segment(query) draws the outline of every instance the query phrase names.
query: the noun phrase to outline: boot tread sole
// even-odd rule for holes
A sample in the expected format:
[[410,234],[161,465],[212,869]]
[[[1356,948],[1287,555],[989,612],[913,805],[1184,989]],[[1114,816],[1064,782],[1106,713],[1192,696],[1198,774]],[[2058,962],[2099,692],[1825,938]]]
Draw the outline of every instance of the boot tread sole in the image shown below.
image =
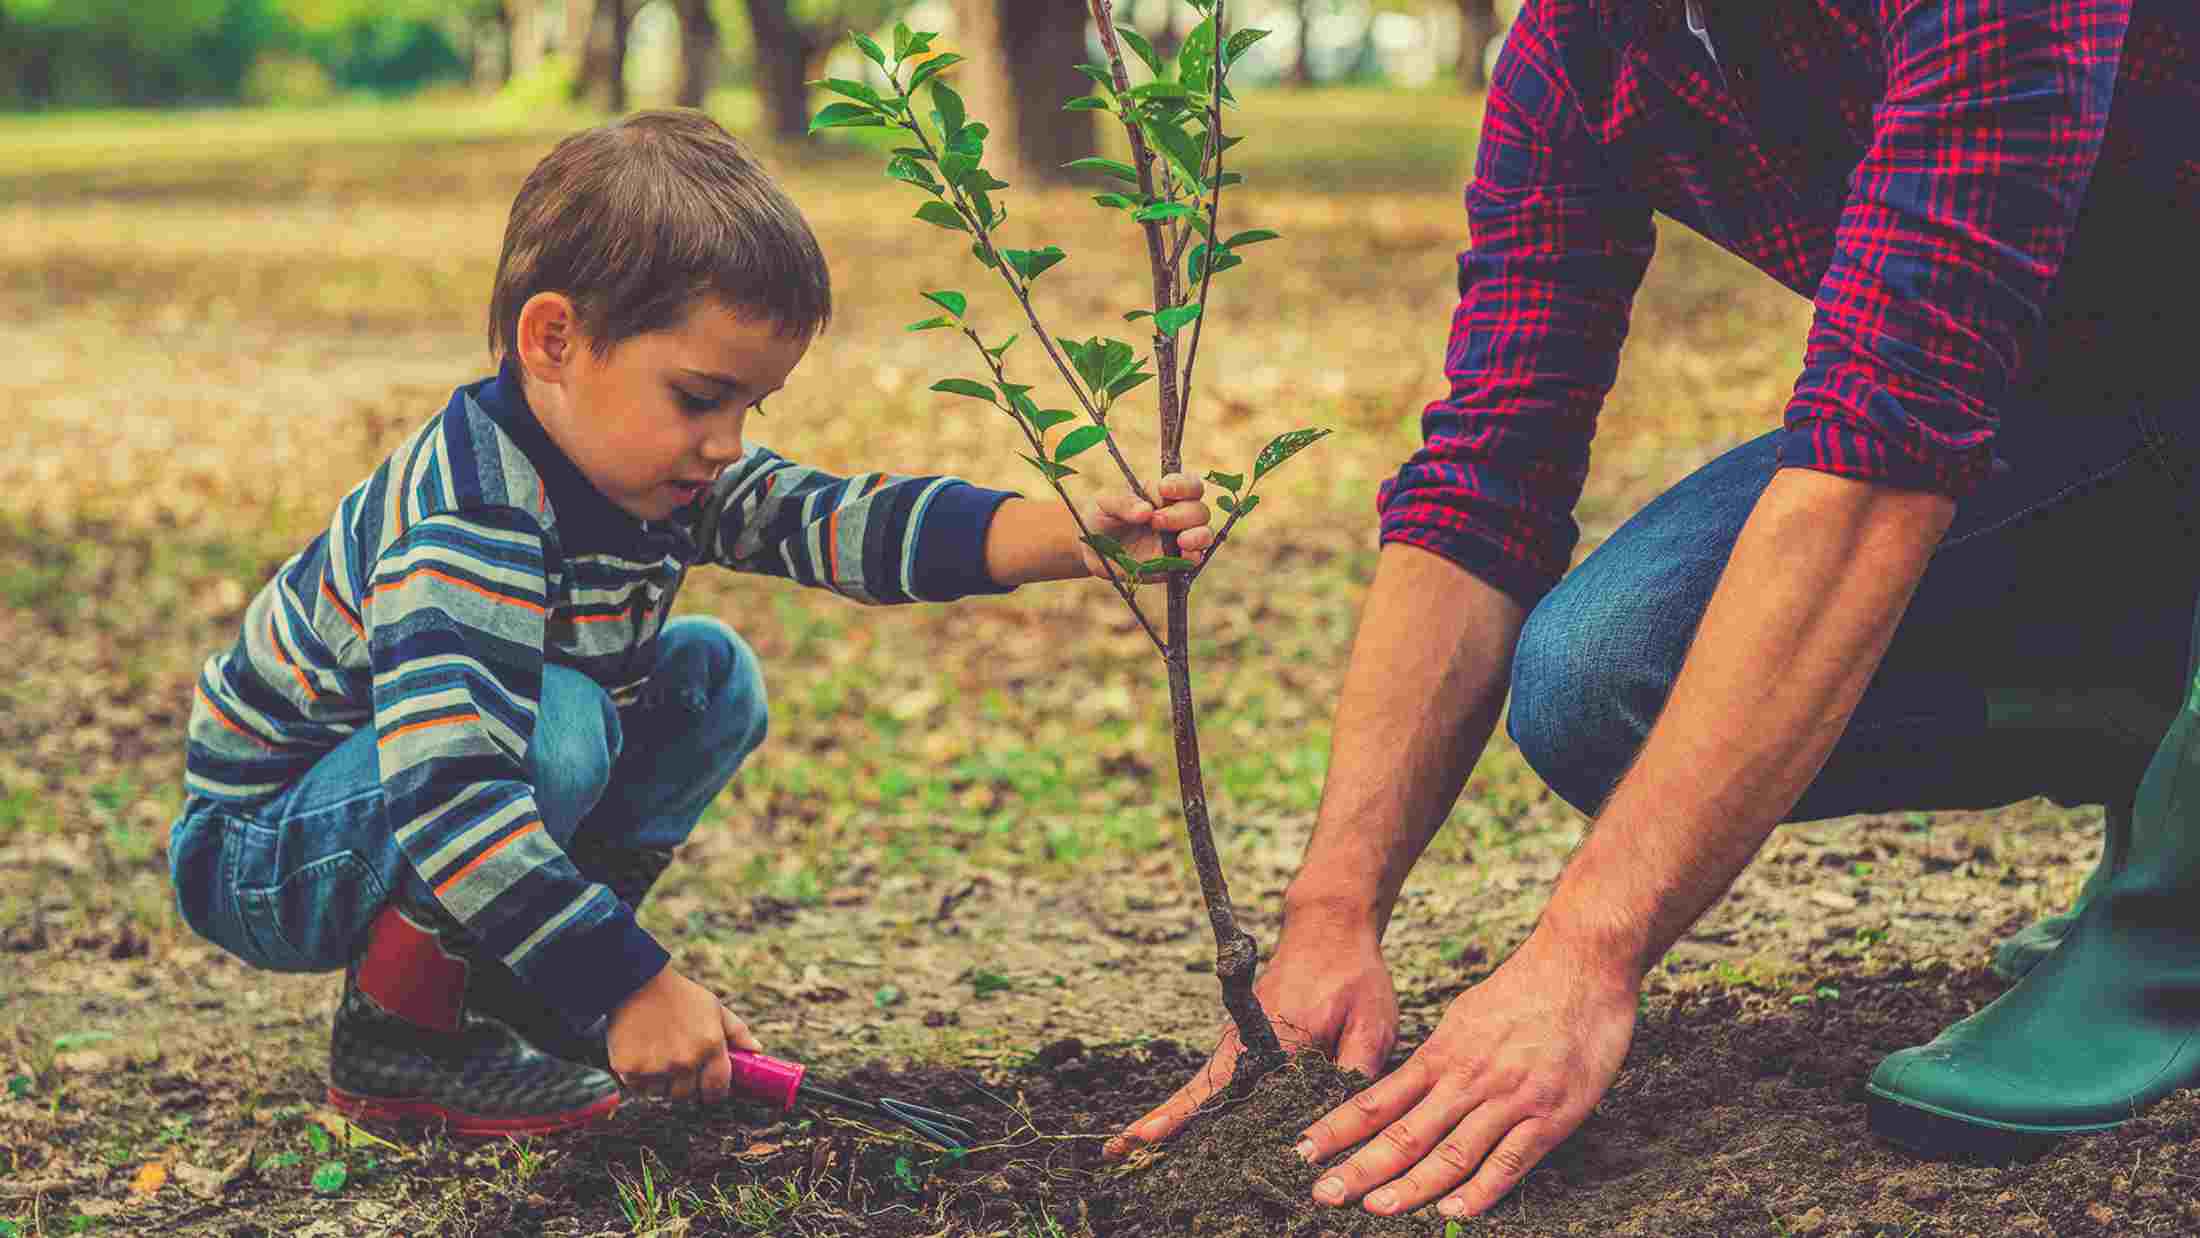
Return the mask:
[[338,1112],[354,1120],[401,1121],[441,1123],[450,1135],[485,1137],[550,1134],[581,1128],[611,1115],[619,1106],[623,1097],[615,1093],[581,1108],[554,1114],[495,1117],[469,1113],[423,1099],[371,1097],[348,1092],[332,1086],[326,1091],[329,1104]]

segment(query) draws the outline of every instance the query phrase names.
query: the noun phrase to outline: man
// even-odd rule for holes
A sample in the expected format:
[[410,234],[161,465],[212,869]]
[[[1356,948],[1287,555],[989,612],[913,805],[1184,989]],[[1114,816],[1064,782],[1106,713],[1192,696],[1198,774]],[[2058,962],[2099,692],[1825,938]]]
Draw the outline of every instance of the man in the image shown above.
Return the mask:
[[[1468,204],[1471,233],[1447,363],[1453,390],[1424,417],[1425,445],[1381,494],[1384,547],[1339,706],[1326,796],[1259,993],[1278,1021],[1372,1075],[1393,1046],[1398,1007],[1378,942],[1409,870],[1447,813],[1511,693],[1510,732],[1547,782],[1595,819],[1526,943],[1463,996],[1405,1065],[1307,1129],[1299,1151],[1328,1167],[1314,1197],[1388,1215],[1435,1201],[1447,1216],[1485,1211],[1591,1112],[1629,1049],[1642,977],[1747,864],[1778,823],[1869,811],[1993,806],[2037,795],[2109,805],[2109,844],[2078,908],[2003,945],[1996,965],[2022,982],[1926,1048],[1894,1054],[1869,1082],[1873,1128],[1922,1152],[2004,1156],[2040,1139],[2112,1125],[2200,1073],[2200,715],[2187,699],[2187,635],[2200,574],[2184,480],[2200,447],[2200,381],[2187,366],[2200,183],[2200,17],[2186,0],[1575,0],[1529,0],[1497,68]],[[1654,210],[1700,231],[1816,303],[1806,362],[1781,430],[1719,458],[1653,502],[1564,579],[1595,414],[1613,379],[1631,300],[1652,254]],[[1231,1035],[1209,1069],[1117,1143],[1166,1138],[1235,1062]]]

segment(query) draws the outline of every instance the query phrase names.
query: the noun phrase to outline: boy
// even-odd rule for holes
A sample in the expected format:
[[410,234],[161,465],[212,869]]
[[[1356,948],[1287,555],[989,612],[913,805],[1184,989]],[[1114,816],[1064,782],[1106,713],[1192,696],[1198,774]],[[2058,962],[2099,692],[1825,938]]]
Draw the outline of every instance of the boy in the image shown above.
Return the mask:
[[[188,732],[187,802],[169,846],[179,909],[192,928],[254,966],[280,971],[346,970],[330,1046],[330,1103],[354,1117],[438,1119],[461,1135],[567,1130],[612,1112],[624,1090],[669,1098],[726,1096],[730,1048],[760,1050],[750,1030],[636,924],[634,910],[702,813],[766,733],[766,699],[754,654],[722,622],[666,618],[687,570],[699,561],[786,577],[871,604],[942,600],[1102,572],[1060,508],[938,477],[831,477],[742,442],[747,411],[781,388],[831,313],[828,269],[801,214],[727,133],[699,113],[657,111],[568,137],[531,173],[512,207],[489,313],[497,377],[468,386],[340,503],[328,529],[284,566],[247,609],[240,641],[204,667]],[[1196,479],[1170,476],[1159,512],[1123,496],[1101,500],[1085,521],[1148,555],[1169,530],[1195,561],[1213,539]],[[610,1074],[582,1063],[607,1046]]]

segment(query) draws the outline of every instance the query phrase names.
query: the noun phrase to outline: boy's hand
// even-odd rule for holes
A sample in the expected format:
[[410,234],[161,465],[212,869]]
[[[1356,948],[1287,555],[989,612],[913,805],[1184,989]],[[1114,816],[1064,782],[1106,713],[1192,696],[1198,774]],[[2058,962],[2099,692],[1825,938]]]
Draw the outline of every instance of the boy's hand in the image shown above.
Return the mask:
[[[1203,481],[1185,474],[1170,474],[1160,481],[1158,495],[1165,505],[1157,511],[1135,496],[1120,493],[1101,496],[1085,513],[1085,523],[1091,532],[1116,538],[1132,558],[1142,561],[1162,556],[1161,533],[1176,532],[1182,557],[1198,564],[1215,539],[1207,505],[1199,501],[1204,491]],[[1105,579],[1109,572],[1098,552],[1080,542],[1079,550],[1088,574]]]
[[669,1099],[724,1100],[729,1094],[732,1075],[729,1049],[763,1052],[751,1030],[707,989],[667,967],[613,1011],[606,1036],[611,1071],[630,1092]]

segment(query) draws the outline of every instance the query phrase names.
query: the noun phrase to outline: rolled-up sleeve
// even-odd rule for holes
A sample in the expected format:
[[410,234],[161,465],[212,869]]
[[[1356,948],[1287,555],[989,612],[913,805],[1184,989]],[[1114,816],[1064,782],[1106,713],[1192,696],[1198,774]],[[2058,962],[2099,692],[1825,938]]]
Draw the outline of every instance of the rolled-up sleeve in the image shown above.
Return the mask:
[[1804,369],[1785,415],[1780,464],[1962,497],[1990,472],[1998,410],[2039,331],[2102,146],[2134,0],[1879,0],[1888,83],[1868,151],[1852,175],[1832,262],[1817,294]]
[[1615,379],[1632,303],[1655,249],[1650,205],[1616,178],[1588,126],[1537,5],[1530,5],[1510,33],[1495,71],[1474,174],[1466,195],[1471,247],[1460,257],[1459,290],[1445,357],[1449,394],[1423,411],[1423,446],[1379,492],[1382,542],[1412,544],[1447,558],[1530,606],[1564,573],[1579,535],[1572,513],[1584,483],[1596,418]]

